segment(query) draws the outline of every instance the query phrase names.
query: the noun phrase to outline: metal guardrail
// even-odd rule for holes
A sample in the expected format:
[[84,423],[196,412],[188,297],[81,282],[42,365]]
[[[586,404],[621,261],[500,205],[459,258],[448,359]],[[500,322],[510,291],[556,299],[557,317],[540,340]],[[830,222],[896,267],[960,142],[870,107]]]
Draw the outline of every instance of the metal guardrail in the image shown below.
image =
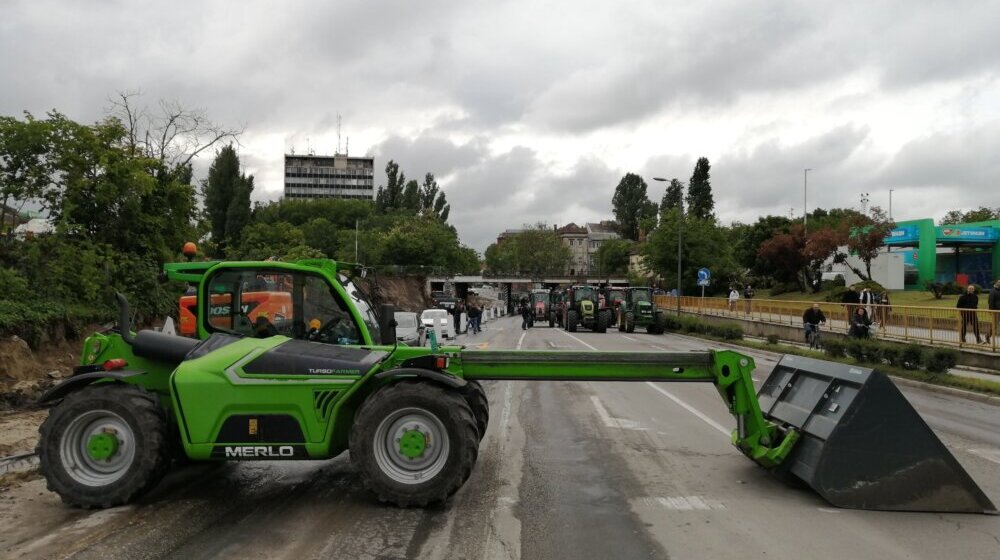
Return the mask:
[[[984,310],[961,310],[954,308],[889,305],[864,305],[875,324],[871,330],[875,338],[934,345],[944,345],[996,353],[1000,353],[1000,342],[997,335],[1000,328],[1000,311]],[[682,296],[680,300],[681,310],[689,313],[733,318],[799,326],[803,325],[802,316],[805,310],[818,302],[761,299],[738,299],[733,306],[727,298]],[[858,306],[832,302],[819,302],[827,320],[824,330],[845,333],[849,331],[848,314]],[[677,297],[668,295],[656,296],[656,303],[662,309],[674,311],[677,307]],[[976,344],[976,330],[984,343]]]

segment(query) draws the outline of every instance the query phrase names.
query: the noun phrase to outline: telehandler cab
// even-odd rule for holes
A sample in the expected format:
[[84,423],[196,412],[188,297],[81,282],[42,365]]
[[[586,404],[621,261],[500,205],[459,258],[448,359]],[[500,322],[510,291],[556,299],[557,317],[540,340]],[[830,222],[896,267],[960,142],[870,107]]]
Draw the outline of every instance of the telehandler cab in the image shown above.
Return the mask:
[[[757,395],[752,380],[753,358],[729,351],[643,352],[470,351],[458,346],[430,348],[396,346],[390,305],[376,310],[345,274],[350,268],[328,260],[313,259],[294,262],[192,262],[165,265],[166,277],[197,285],[197,338],[186,338],[150,330],[130,331],[128,302],[119,293],[119,329],[94,334],[85,341],[82,359],[74,374],[41,398],[51,411],[41,427],[37,451],[47,486],[71,506],[102,509],[130,502],[157,484],[176,457],[197,461],[330,459],[347,449],[363,483],[381,500],[405,507],[441,503],[460,488],[471,474],[490,415],[481,380],[673,381],[713,383],[735,421],[731,442],[741,453],[779,476],[800,479],[836,506],[870,509],[993,513],[997,510],[884,374],[868,369],[790,356],[783,358]],[[263,275],[274,279],[290,296],[292,312],[277,323],[267,316],[249,317],[241,300],[253,291],[251,279]],[[213,307],[213,296],[230,300],[227,314]]]

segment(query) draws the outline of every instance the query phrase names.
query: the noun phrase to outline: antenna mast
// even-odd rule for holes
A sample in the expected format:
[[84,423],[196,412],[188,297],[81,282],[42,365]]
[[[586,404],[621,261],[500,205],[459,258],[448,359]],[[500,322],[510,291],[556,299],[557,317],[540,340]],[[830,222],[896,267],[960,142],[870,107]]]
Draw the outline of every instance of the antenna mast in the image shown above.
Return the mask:
[[341,115],[338,111],[337,116],[337,137],[338,141],[336,154],[341,154]]

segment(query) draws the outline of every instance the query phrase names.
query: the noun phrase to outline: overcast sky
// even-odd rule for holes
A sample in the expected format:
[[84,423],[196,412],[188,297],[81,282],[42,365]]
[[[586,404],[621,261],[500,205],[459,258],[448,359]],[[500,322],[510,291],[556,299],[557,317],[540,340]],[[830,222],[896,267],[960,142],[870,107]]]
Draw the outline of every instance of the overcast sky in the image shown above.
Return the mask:
[[665,187],[652,176],[688,178],[699,155],[710,158],[717,213],[723,222],[755,220],[760,214],[803,212],[803,169],[809,167],[809,207],[856,206],[865,191],[874,205],[887,206],[892,187],[894,218],[940,217],[948,209],[1000,204],[1000,1],[981,1],[666,1],[420,0],[191,2],[3,0],[0,22],[0,114],[41,113],[54,108],[81,122],[102,118],[115,91],[141,89],[148,105],[162,98],[203,109],[219,124],[247,127],[239,148],[243,164],[257,177],[255,199],[275,199],[282,193],[284,152],[332,153],[337,148],[336,115],[340,112],[352,155],[374,154],[379,184],[388,158],[398,161],[409,178],[434,171],[452,203],[451,220],[465,243],[481,251],[503,230],[528,222],[579,223],[610,217],[612,191],[624,172],[638,172],[650,183],[650,197],[658,203]]

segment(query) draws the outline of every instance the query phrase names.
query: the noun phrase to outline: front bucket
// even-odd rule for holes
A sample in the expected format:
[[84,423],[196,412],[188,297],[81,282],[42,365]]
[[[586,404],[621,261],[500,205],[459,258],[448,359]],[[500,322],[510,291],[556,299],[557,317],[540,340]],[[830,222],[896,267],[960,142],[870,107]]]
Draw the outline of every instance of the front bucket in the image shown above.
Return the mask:
[[784,356],[759,391],[759,400],[765,416],[770,420],[800,430],[801,436],[782,466],[837,507],[878,510],[940,512],[997,513],[997,509],[886,375],[871,369],[794,356]]

